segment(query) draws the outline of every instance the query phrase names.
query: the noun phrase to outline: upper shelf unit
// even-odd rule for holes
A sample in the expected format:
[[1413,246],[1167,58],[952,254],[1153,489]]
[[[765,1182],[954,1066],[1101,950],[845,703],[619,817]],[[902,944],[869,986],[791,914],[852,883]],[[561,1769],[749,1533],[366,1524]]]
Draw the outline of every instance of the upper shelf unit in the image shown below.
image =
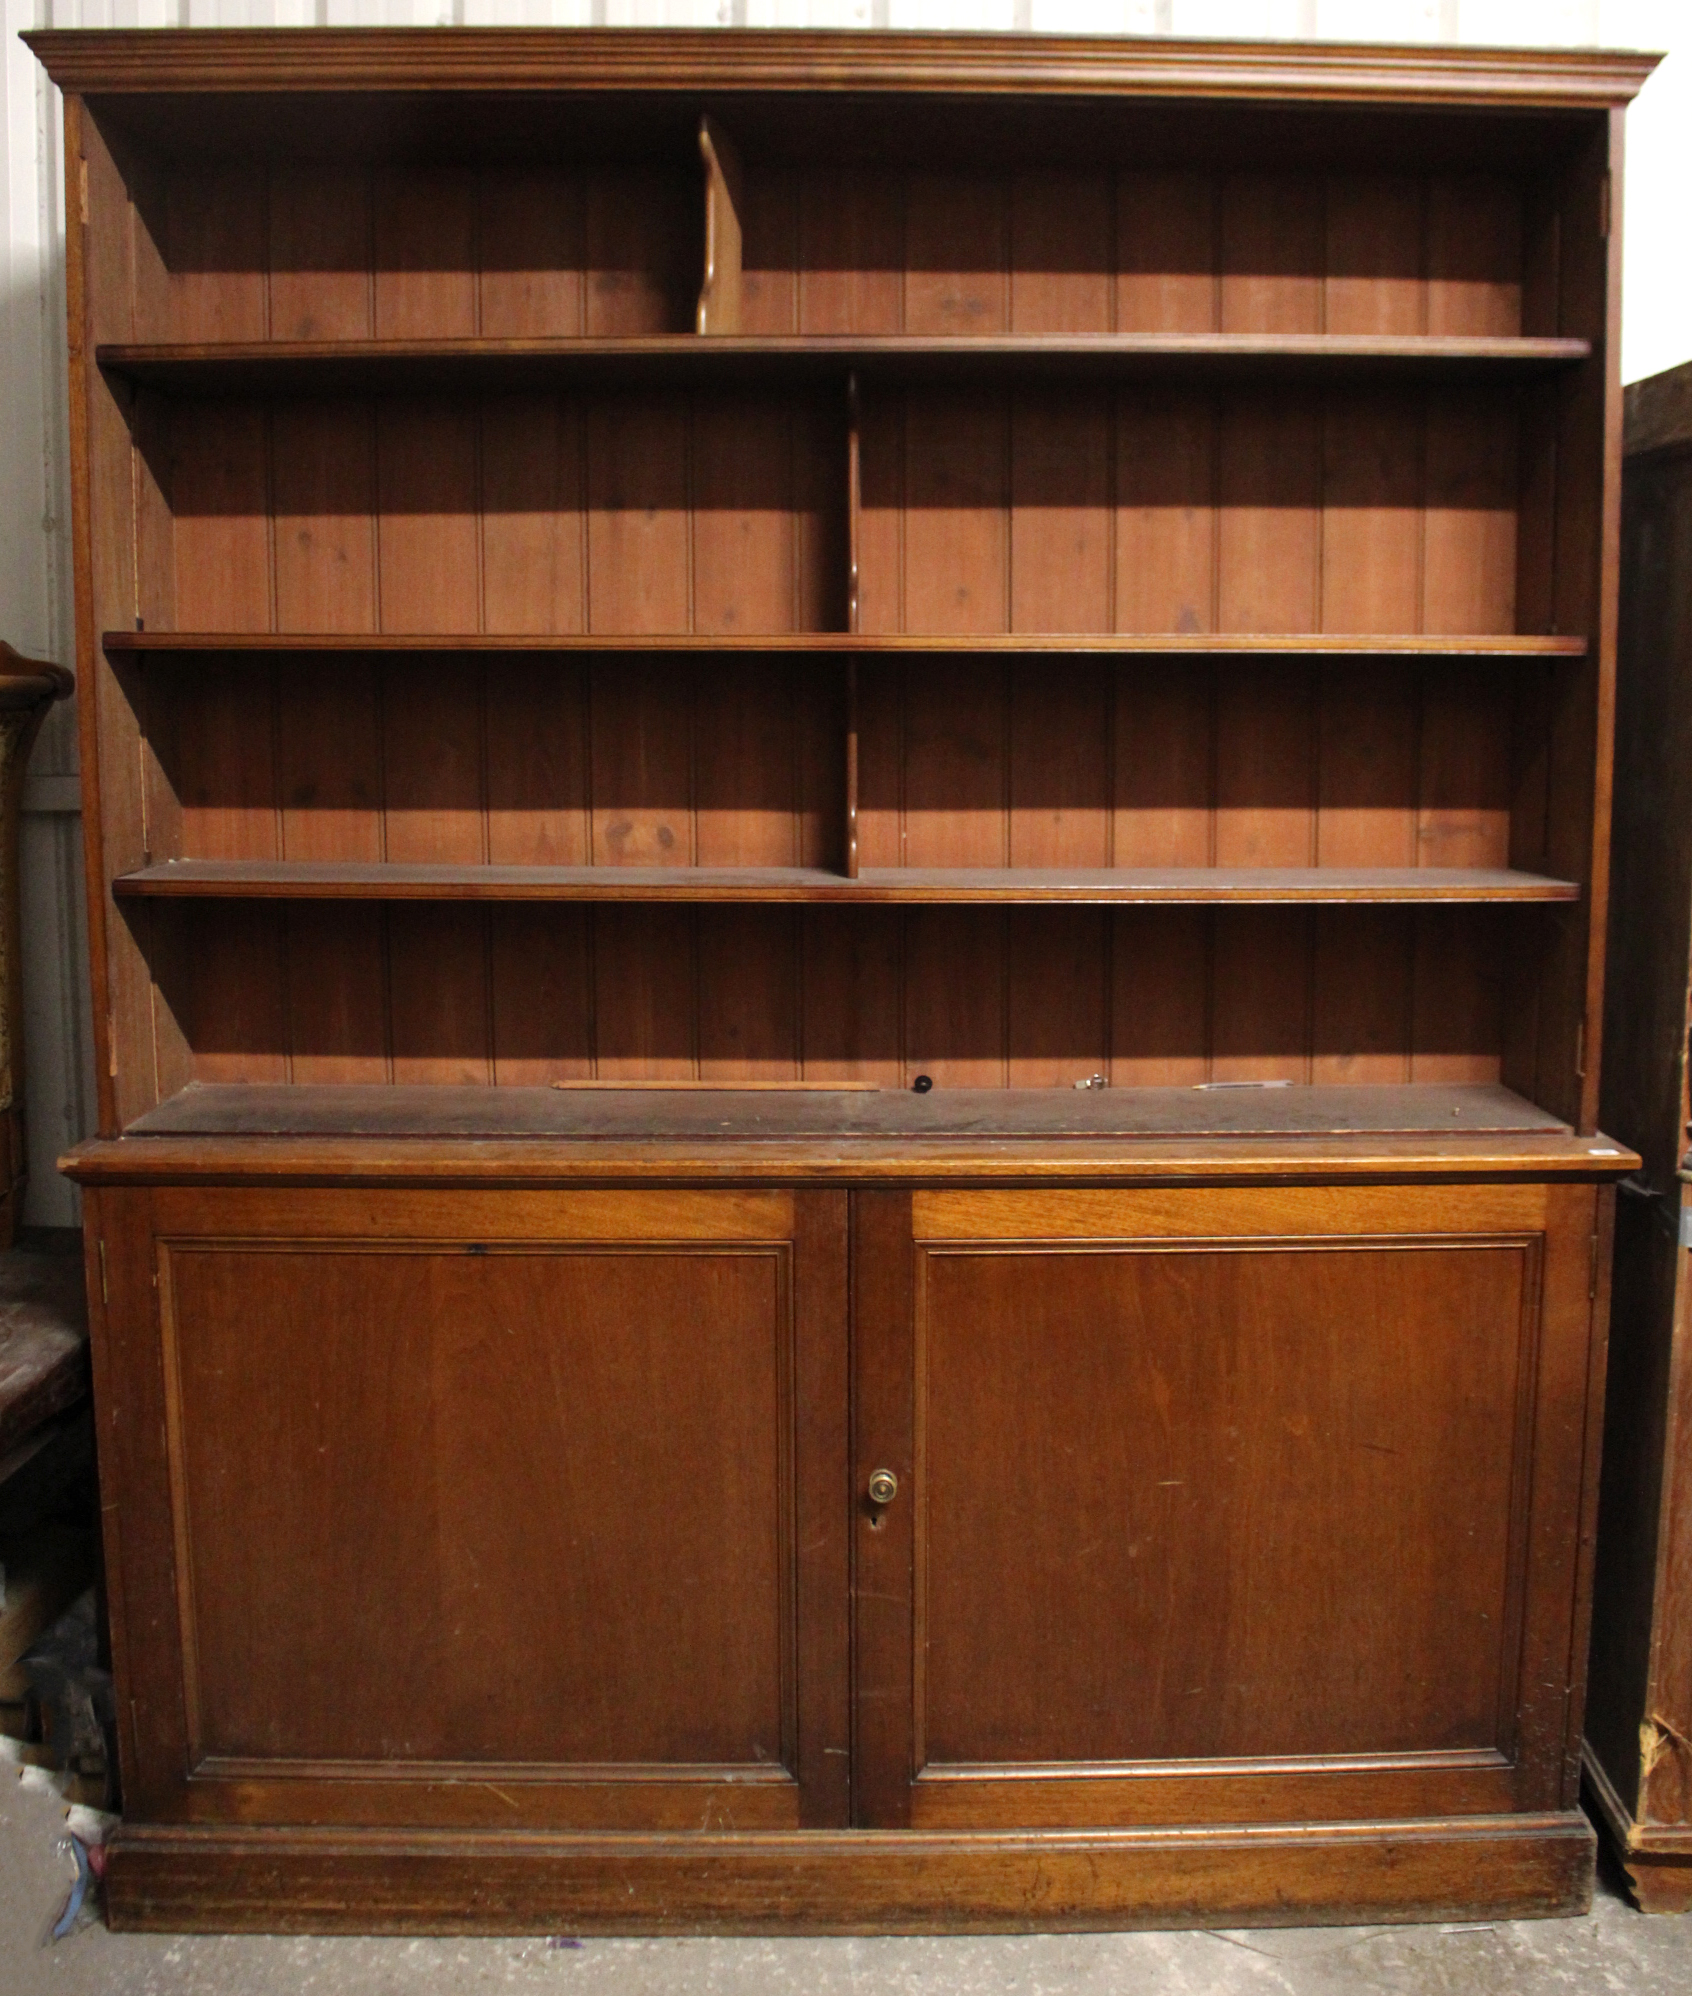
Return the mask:
[[661,334],[627,337],[292,340],[101,345],[96,356],[106,372],[165,393],[237,395],[420,391],[472,386],[511,389],[581,385],[672,385],[696,381],[722,385],[780,377],[801,380],[857,373],[871,380],[954,383],[964,378],[1009,375],[1107,380],[1163,375],[1335,378],[1368,377],[1506,378],[1538,375],[1587,360],[1591,343],[1579,338],[1402,334],[1184,332],[1038,333],[977,335],[870,334],[748,335]]

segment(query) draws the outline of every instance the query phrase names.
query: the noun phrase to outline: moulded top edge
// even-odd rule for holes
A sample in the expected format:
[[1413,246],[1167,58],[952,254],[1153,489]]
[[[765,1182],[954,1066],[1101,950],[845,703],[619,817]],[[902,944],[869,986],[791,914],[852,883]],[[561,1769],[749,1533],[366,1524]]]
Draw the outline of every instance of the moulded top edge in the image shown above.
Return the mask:
[[962,95],[1123,95],[1290,101],[1565,107],[1623,104],[1636,94],[1661,56],[1642,52],[1330,43],[1252,42],[907,31],[719,29],[293,29],[43,30],[22,37],[62,88],[83,93],[467,90],[870,92]]
[[1692,362],[1626,385],[1624,392],[1624,449],[1629,456],[1692,448]]

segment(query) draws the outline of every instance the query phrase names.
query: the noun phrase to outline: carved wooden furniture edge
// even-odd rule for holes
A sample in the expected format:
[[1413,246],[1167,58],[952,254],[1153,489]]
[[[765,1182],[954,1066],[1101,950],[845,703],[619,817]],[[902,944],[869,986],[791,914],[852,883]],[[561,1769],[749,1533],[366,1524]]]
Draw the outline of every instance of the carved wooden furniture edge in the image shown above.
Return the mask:
[[85,92],[307,89],[340,90],[600,88],[674,92],[716,89],[1000,94],[1137,95],[1535,105],[1618,105],[1631,100],[1661,58],[1638,52],[1074,37],[1004,34],[754,30],[499,29],[289,29],[265,30],[43,30],[22,37],[62,88]]

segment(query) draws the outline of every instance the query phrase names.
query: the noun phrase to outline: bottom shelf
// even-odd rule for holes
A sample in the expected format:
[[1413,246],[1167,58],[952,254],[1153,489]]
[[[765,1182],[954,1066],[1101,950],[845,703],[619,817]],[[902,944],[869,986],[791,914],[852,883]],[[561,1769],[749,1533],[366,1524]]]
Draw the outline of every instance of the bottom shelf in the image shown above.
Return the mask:
[[1093,1139],[1441,1135],[1570,1136],[1568,1126],[1505,1087],[1481,1085],[1325,1086],[1227,1083],[1169,1088],[937,1089],[923,1095],[907,1089],[568,1087],[190,1085],[130,1125],[130,1137],[338,1137],[380,1139],[528,1139],[634,1141],[894,1140],[905,1143],[993,1140],[1058,1143]]

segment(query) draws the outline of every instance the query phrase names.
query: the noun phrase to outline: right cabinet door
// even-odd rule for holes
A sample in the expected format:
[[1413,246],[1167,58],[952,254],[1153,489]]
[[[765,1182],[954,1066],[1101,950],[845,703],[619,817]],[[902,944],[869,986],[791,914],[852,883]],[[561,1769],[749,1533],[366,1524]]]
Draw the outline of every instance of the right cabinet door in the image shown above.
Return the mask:
[[940,1828],[1324,1820],[1572,1807],[1580,1555],[1590,1477],[1587,1407],[1595,1345],[1594,1246],[1602,1196],[1591,1186],[1510,1185],[925,1192],[855,1194],[855,1816],[860,1823]]

